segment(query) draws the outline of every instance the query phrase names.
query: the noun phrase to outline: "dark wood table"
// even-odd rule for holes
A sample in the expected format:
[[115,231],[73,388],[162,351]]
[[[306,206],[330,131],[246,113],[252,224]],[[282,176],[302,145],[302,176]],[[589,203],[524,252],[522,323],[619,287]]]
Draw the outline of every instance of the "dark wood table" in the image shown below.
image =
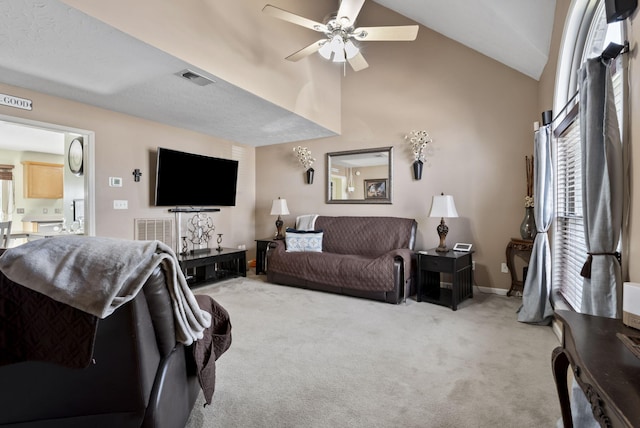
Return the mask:
[[246,277],[246,250],[230,248],[222,248],[222,250],[212,249],[207,253],[187,254],[179,255],[178,259],[180,266],[190,286],[204,283],[208,283],[227,278],[241,276]]
[[[449,251],[445,253],[436,252],[434,248],[425,252],[417,252],[417,293],[416,300],[419,302],[423,300],[432,303],[450,307],[453,311],[457,310],[458,304],[468,297],[473,297],[473,273],[472,252],[459,252]],[[451,274],[451,288],[442,287],[441,273]]]
[[257,274],[266,273],[267,265],[267,253],[269,244],[275,240],[275,236],[270,238],[256,239],[256,262],[255,273]]
[[552,366],[565,428],[573,427],[567,383],[567,369],[571,366],[575,379],[591,404],[594,417],[602,427],[640,427],[640,361],[617,336],[618,333],[634,336],[640,336],[640,331],[625,326],[621,320],[580,314],[572,311],[559,310],[555,312],[556,319],[563,324],[563,344],[552,352]]
[[507,296],[511,296],[514,291],[524,291],[524,283],[525,279],[523,274],[522,280],[518,279],[517,271],[515,265],[515,259],[516,255],[522,258],[528,266],[528,264],[530,259],[534,241],[532,240],[526,240],[512,237],[506,248],[506,257],[507,265],[511,278],[511,286],[507,293]]

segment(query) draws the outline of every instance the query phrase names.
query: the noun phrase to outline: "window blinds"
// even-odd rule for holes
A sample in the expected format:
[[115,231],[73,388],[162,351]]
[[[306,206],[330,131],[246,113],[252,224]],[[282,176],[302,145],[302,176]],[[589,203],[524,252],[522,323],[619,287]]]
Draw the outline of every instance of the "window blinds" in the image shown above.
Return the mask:
[[582,211],[582,169],[581,162],[582,156],[580,140],[580,121],[577,115],[566,129],[556,139],[556,216],[554,224],[554,253],[552,275],[553,288],[558,289],[567,302],[576,310],[580,311],[582,295],[582,279],[580,271],[586,258],[586,249]]
[[12,180],[13,178],[12,171],[14,167],[14,165],[0,164],[0,180]]

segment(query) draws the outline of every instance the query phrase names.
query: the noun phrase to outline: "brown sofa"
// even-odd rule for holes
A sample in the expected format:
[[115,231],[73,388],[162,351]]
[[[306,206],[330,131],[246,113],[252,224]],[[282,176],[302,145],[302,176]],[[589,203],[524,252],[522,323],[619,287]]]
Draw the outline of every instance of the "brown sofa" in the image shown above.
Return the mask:
[[412,284],[412,265],[417,227],[417,222],[413,219],[391,217],[319,216],[315,221],[314,230],[322,230],[322,252],[287,252],[285,241],[275,241],[267,253],[267,278],[269,282],[337,293],[394,303],[398,303],[411,294]]

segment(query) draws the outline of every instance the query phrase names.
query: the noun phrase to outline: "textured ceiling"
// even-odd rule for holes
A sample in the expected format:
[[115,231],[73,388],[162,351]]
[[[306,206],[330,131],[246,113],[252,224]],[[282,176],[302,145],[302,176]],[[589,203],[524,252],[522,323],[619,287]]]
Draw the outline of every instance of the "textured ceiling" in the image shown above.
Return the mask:
[[[335,134],[329,130],[142,42],[56,0],[0,1],[0,82],[70,99],[151,120],[204,133],[238,143],[256,146],[326,137]],[[556,0],[376,0],[381,4],[509,66],[537,80],[547,61]],[[175,75],[183,69],[191,69],[216,82],[207,86],[198,86]]]

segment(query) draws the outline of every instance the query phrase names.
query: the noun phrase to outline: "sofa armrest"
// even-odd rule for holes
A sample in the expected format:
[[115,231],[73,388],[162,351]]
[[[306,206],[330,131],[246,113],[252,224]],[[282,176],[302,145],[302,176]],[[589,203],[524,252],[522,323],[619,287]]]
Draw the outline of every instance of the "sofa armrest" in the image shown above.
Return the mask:
[[267,247],[267,251],[266,254],[267,258],[271,255],[275,253],[284,253],[286,250],[285,240],[277,240],[269,243]]
[[416,259],[414,251],[407,249],[398,249],[388,252],[393,255],[394,261],[400,265],[400,269],[398,273],[398,277],[396,278],[399,291],[401,290],[403,294],[402,298],[407,299],[411,294],[411,289],[413,281],[415,269],[415,259]]

